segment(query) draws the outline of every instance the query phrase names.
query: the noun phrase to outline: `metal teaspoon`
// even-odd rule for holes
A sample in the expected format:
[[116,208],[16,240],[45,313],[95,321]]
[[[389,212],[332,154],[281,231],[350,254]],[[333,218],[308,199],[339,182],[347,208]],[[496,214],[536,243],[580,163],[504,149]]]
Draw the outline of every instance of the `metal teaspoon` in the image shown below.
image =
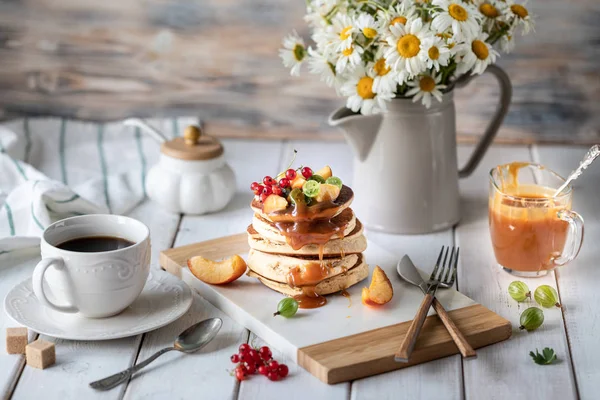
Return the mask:
[[581,162],[578,168],[573,171],[568,177],[563,185],[559,187],[553,195],[553,197],[557,197],[569,184],[580,176],[583,172],[600,154],[600,145],[594,145],[589,149],[584,158]]
[[174,343],[173,347],[168,347],[157,352],[145,360],[132,367],[118,373],[97,381],[92,382],[88,385],[97,390],[109,390],[128,380],[133,374],[140,370],[165,353],[175,350],[186,353],[191,353],[200,349],[210,342],[216,335],[219,331],[222,325],[222,320],[219,318],[212,318],[200,322],[188,328],[180,334]]

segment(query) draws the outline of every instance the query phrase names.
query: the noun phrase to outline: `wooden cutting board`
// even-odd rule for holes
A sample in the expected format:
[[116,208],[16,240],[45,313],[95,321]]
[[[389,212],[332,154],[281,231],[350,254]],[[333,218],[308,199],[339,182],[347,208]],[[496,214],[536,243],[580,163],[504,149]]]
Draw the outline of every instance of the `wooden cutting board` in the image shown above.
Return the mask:
[[[432,309],[420,334],[409,364],[394,362],[394,353],[398,349],[422,298],[422,293],[416,288],[402,282],[395,271],[397,261],[394,256],[371,241],[365,255],[371,271],[375,265],[382,266],[394,286],[394,297],[390,303],[378,308],[364,306],[360,299],[360,289],[369,283],[365,281],[349,289],[350,299],[337,295],[329,295],[327,306],[314,310],[300,310],[293,319],[272,316],[282,295],[267,288],[254,279],[245,275],[229,285],[215,286],[205,284],[193,276],[187,267],[187,258],[198,255],[217,260],[236,254],[244,256],[249,250],[246,233],[162,251],[159,262],[163,268],[181,278],[205,298],[232,318],[262,338],[325,383],[334,384],[398,369],[459,353],[449,334]],[[456,291],[449,289],[438,291],[438,298],[449,312],[450,316],[475,349],[508,339],[511,335],[512,329],[510,322]]]

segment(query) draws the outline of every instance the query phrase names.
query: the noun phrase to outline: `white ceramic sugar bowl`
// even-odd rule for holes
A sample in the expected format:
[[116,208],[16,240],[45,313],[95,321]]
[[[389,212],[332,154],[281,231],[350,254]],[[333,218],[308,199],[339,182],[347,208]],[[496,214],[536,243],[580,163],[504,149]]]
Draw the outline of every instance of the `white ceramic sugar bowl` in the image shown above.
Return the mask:
[[[236,189],[236,182],[234,172],[225,160],[223,146],[218,140],[212,137],[203,135],[199,127],[195,126],[188,126],[184,132],[184,136],[167,141],[160,133],[151,128],[155,132],[152,136],[162,141],[160,158],[159,163],[149,170],[146,180],[146,191],[150,199],[172,212],[190,214],[203,214],[220,210],[226,206],[232,198]],[[148,124],[144,128],[148,133]],[[129,123],[134,126],[140,123]]]

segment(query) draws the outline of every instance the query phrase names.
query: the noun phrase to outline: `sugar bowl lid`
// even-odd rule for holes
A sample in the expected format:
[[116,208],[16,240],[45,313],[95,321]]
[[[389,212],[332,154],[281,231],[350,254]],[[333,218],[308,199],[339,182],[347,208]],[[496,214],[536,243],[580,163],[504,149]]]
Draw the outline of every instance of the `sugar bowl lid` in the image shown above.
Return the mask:
[[191,125],[185,128],[183,137],[178,137],[165,142],[161,146],[161,152],[171,157],[183,160],[208,160],[216,158],[222,155],[224,150],[222,145],[216,138],[202,134],[201,129],[197,126]]

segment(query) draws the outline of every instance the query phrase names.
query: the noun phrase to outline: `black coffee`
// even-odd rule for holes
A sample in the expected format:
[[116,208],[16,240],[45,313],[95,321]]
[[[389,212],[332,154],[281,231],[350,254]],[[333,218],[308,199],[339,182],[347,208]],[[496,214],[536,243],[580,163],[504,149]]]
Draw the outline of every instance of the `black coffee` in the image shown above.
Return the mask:
[[69,251],[78,252],[103,252],[116,250],[126,248],[133,245],[134,243],[122,238],[109,236],[96,236],[92,237],[87,237],[71,239],[56,246],[57,248]]

